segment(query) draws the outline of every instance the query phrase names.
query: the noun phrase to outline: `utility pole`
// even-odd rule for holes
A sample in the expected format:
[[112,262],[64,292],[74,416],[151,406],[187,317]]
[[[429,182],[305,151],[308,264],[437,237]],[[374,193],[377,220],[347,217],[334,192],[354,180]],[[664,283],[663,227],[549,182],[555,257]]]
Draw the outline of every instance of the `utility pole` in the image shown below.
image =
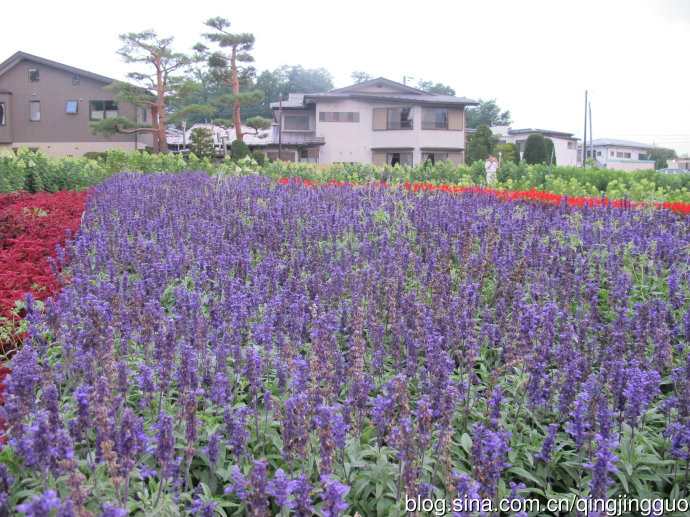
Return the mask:
[[181,122],[182,132],[183,142],[183,146],[182,155],[184,156],[189,153],[186,153],[187,144],[186,139],[186,130],[187,124],[186,120],[182,120]]
[[593,143],[592,128],[592,122],[591,105],[591,101],[588,105],[589,119],[589,126],[590,156],[594,159]]
[[283,123],[282,108],[282,91],[279,95],[279,154],[278,159],[282,161],[282,127]]
[[586,89],[585,94],[585,101],[584,124],[584,135],[582,150],[582,168],[585,168],[586,155],[587,145],[587,120],[588,98],[588,92]]

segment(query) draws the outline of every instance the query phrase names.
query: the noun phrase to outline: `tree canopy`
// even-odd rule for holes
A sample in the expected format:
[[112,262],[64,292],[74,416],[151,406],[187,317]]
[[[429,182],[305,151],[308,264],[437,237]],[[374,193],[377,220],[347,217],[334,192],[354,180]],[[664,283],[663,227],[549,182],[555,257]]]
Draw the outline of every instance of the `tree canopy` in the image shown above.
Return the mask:
[[671,149],[658,148],[651,150],[648,154],[650,160],[655,160],[654,168],[658,170],[659,169],[668,167],[668,159],[674,158],[677,156],[675,150]]
[[[220,51],[209,51],[206,47],[198,46],[199,50],[205,53],[208,59],[209,74],[218,83],[232,88],[232,92],[210,100],[211,105],[219,108],[225,105],[232,104],[232,122],[235,128],[236,139],[242,141],[245,133],[242,129],[241,106],[259,103],[264,99],[264,92],[258,88],[247,91],[241,91],[241,84],[250,84],[255,72],[254,67],[248,64],[255,60],[250,53],[253,49],[255,39],[252,33],[232,33],[227,30],[231,25],[229,21],[221,17],[210,18],[204,23],[214,31],[203,35],[207,40],[216,44],[221,49],[230,49],[227,53]],[[252,128],[256,134],[261,129],[270,127],[272,121],[258,117],[252,117],[244,123]]]
[[478,127],[475,132],[468,135],[468,141],[466,155],[466,162],[470,164],[478,161],[485,160],[493,151],[498,142],[499,138],[495,135],[492,132],[488,126],[483,124]]
[[546,155],[547,145],[544,136],[538,133],[529,135],[525,143],[523,157],[524,161],[529,164],[538,164],[546,162]]
[[428,81],[420,80],[418,83],[417,88],[421,90],[429,93],[447,95],[455,96],[456,92],[452,87],[443,84],[439,82],[435,83],[432,81]]
[[353,71],[351,75],[351,77],[354,83],[357,84],[371,80],[373,77],[369,74],[365,72],[361,71]]
[[468,128],[477,128],[483,124],[489,126],[508,125],[512,122],[510,112],[507,110],[502,112],[495,99],[485,101],[479,99],[480,105],[466,109],[466,124]]
[[[115,100],[119,102],[127,102],[151,113],[151,124],[133,121],[121,116],[101,120],[91,123],[92,131],[106,134],[147,132],[153,135],[153,151],[166,153],[168,149],[166,135],[167,121],[179,116],[181,112],[175,111],[169,112],[169,108],[175,103],[183,106],[185,98],[200,86],[188,77],[187,70],[192,63],[197,62],[202,58],[197,54],[191,55],[174,51],[172,47],[173,37],[159,37],[155,31],[149,30],[143,32],[122,34],[119,37],[123,44],[118,52],[125,62],[140,65],[140,69],[129,73],[127,77],[140,85],[117,81],[106,88],[117,92]],[[187,103],[185,107],[179,109],[187,112],[204,110],[204,107]]]

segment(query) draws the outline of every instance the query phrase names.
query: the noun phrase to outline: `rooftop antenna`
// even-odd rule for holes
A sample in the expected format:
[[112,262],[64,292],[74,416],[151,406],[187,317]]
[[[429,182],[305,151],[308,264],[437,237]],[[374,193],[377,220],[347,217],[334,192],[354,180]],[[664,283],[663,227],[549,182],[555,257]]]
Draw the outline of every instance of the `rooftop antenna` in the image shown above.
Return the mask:
[[408,76],[403,76],[403,85],[406,85],[408,81],[409,81],[415,78],[414,77]]

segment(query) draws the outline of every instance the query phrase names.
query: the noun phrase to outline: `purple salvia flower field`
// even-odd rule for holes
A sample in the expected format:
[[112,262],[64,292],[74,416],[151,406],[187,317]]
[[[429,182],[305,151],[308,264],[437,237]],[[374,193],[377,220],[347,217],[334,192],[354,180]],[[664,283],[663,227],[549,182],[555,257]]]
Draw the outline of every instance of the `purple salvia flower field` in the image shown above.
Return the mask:
[[[29,305],[29,336],[11,361],[2,415],[9,423],[7,444],[0,454],[0,515],[98,515],[353,516],[404,516],[406,497],[517,499],[528,498],[687,498],[690,466],[690,220],[665,210],[559,205],[501,200],[480,193],[410,192],[402,188],[307,186],[255,177],[210,178],[204,172],[172,175],[117,175],[91,190],[81,229],[65,250],[69,280],[57,300],[38,312]],[[455,510],[455,515],[480,515],[466,507]]]

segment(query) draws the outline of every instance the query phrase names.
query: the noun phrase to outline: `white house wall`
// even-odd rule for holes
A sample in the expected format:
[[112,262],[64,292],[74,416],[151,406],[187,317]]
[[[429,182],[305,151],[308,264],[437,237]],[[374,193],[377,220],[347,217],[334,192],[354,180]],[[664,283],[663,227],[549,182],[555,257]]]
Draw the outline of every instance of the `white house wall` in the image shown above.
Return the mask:
[[[361,162],[368,163],[372,161],[372,148],[413,148],[413,164],[421,164],[422,154],[421,148],[465,148],[465,132],[456,130],[422,130],[422,107],[404,103],[380,102],[366,102],[348,99],[328,102],[318,102],[315,113],[316,135],[325,137],[325,144],[320,150],[319,163],[348,162]],[[373,109],[389,107],[413,107],[413,130],[373,130]],[[319,122],[320,111],[351,112],[359,112],[360,123],[348,122]]]
[[[631,147],[617,146],[594,146],[595,155],[600,165],[606,168],[626,171],[630,172],[638,170],[643,170],[654,169],[655,160],[639,160],[639,154],[648,154],[650,150]],[[632,154],[630,159],[617,157],[617,152],[628,152]],[[597,151],[601,151],[601,156],[597,155]]]

